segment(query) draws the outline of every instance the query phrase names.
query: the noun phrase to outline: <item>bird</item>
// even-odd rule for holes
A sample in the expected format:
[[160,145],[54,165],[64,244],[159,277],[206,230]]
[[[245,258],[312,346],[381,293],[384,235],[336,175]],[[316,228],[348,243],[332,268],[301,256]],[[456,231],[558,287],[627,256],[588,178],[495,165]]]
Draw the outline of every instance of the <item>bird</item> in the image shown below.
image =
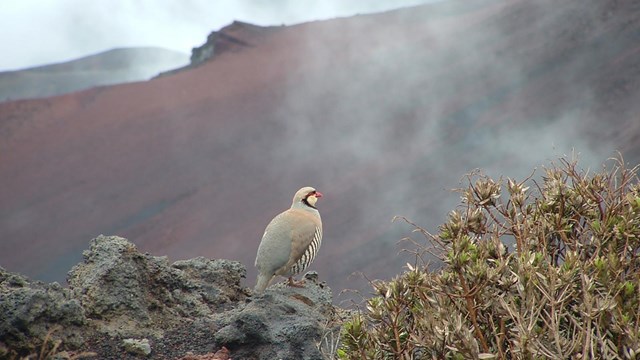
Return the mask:
[[274,217],[267,226],[259,246],[255,262],[258,273],[254,292],[258,294],[263,292],[276,276],[288,277],[290,286],[302,286],[293,281],[293,276],[298,274],[305,270],[315,258],[322,241],[322,223],[319,211],[316,206],[317,200],[324,195],[312,187],[306,186],[297,191],[294,196],[290,208]]

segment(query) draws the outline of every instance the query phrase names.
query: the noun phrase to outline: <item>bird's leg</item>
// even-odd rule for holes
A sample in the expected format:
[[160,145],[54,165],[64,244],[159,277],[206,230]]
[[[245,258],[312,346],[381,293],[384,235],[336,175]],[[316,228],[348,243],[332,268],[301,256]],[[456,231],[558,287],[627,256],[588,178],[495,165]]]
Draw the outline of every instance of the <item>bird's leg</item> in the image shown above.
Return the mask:
[[304,280],[302,280],[298,282],[295,281],[291,275],[288,279],[288,285],[291,287],[296,287],[300,288],[304,287]]

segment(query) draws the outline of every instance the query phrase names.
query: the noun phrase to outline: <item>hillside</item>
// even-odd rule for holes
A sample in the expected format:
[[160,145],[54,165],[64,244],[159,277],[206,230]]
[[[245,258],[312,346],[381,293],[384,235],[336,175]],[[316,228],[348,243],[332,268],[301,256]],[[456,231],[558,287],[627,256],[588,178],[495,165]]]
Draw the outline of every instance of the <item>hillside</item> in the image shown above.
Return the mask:
[[44,97],[57,95],[104,85],[147,80],[161,72],[183,66],[188,63],[188,55],[181,53],[159,48],[122,48],[109,50],[96,54],[65,62],[13,71],[0,72],[0,102],[12,100]]
[[372,278],[393,276],[410,258],[395,256],[400,248],[395,242],[410,233],[407,227],[390,221],[394,215],[405,215],[427,228],[439,224],[458,201],[450,192],[464,174],[477,167],[510,177],[526,177],[532,168],[573,149],[581,154],[581,163],[596,166],[619,150],[632,165],[640,162],[638,110],[640,106],[640,6],[632,1],[537,1],[477,0],[446,2],[377,14],[266,29],[237,22],[209,37],[214,54],[203,63],[149,81],[98,88],[45,99],[0,103],[0,266],[38,279],[62,281],[69,266],[78,262],[89,240],[100,234],[125,236],[143,252],[169,255],[172,260],[201,256],[238,260],[248,267],[248,283],[254,280],[253,260],[264,227],[275,214],[289,206],[294,191],[304,185],[313,185],[325,195],[319,205],[325,229],[323,245],[312,268],[335,289],[359,287],[363,280],[348,276],[357,270]]

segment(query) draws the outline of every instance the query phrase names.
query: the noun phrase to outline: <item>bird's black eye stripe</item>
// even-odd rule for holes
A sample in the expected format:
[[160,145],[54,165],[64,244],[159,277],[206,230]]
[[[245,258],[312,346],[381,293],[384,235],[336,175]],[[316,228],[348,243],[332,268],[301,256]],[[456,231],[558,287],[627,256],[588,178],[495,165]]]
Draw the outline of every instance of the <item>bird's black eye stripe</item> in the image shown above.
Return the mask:
[[307,203],[307,199],[311,196],[316,194],[316,191],[314,191],[309,193],[301,200],[306,203]]
[[315,209],[317,208],[308,202],[308,197],[315,194],[315,190],[314,192],[310,193],[305,197],[302,200],[303,203],[308,206]]

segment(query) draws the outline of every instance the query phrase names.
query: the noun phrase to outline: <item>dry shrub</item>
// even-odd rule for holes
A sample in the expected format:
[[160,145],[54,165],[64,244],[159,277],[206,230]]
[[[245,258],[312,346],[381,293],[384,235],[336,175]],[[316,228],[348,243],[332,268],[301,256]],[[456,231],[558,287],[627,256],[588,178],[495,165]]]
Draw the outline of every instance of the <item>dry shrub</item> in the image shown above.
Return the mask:
[[547,359],[634,358],[640,351],[640,260],[640,189],[636,168],[627,169],[621,157],[607,162],[600,173],[591,174],[578,168],[575,160],[562,159],[546,168],[540,182],[529,178],[519,182],[510,179],[494,181],[478,172],[468,175],[466,188],[460,189],[462,203],[439,229],[438,234],[432,234],[410,222],[428,241],[418,248],[422,258],[428,253],[442,259],[443,267],[432,273],[422,261],[390,282],[373,282],[375,296],[343,327],[342,346],[338,353],[342,359]]
[[77,360],[91,358],[97,356],[97,354],[93,352],[61,351],[59,350],[63,340],[58,339],[54,339],[53,334],[61,329],[59,326],[54,326],[48,330],[38,352],[20,358],[17,353],[13,352],[0,353],[0,358],[27,360],[47,360],[51,359],[60,360]]

